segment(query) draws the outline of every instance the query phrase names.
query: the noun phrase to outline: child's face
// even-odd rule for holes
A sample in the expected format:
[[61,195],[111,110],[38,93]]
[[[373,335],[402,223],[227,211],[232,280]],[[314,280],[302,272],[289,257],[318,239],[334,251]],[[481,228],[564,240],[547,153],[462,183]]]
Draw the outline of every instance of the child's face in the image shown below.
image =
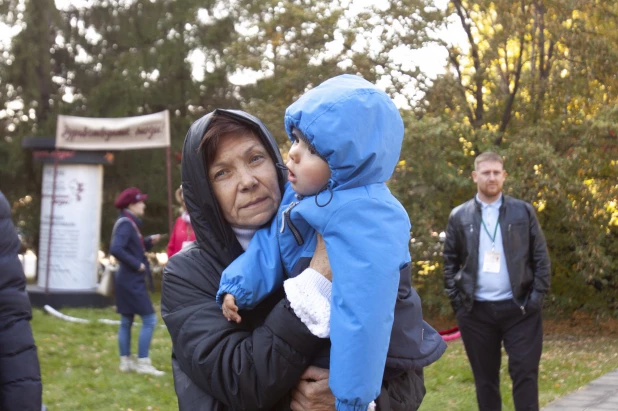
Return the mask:
[[326,186],[331,175],[330,169],[327,163],[321,158],[303,141],[294,136],[294,142],[288,153],[288,158],[286,165],[289,171],[288,178],[293,188],[298,194],[305,195],[312,195],[317,194],[320,190]]

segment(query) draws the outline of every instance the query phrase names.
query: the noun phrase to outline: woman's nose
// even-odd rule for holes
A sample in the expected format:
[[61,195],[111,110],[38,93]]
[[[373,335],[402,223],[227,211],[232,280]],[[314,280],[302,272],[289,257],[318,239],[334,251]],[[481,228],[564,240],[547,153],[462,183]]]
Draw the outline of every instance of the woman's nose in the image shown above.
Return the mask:
[[254,175],[250,170],[245,170],[240,174],[239,185],[240,189],[243,190],[250,189],[257,185],[258,181],[256,177]]

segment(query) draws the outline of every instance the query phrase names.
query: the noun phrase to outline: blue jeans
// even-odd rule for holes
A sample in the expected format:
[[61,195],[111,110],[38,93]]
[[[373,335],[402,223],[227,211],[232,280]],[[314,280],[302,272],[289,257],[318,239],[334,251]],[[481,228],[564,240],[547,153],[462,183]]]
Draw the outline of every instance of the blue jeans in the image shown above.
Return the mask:
[[[138,358],[145,358],[149,356],[149,348],[155,326],[157,322],[156,314],[141,315],[142,325],[139,336],[138,343]],[[118,341],[120,353],[121,356],[128,356],[131,352],[131,329],[135,315],[127,315],[121,314],[121,322],[118,333]]]

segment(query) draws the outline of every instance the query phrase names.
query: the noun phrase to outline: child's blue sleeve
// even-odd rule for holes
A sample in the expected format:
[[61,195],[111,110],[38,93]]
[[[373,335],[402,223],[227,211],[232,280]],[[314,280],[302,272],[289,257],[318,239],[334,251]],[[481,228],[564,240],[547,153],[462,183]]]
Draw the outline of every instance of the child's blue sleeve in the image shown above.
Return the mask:
[[380,393],[392,328],[400,275],[400,265],[409,259],[408,245],[410,225],[406,213],[400,208],[386,202],[367,198],[352,201],[336,212],[329,221],[323,234],[333,275],[331,314],[331,348],[329,385],[336,398],[337,411],[365,411],[371,401],[375,400]]
[[283,270],[281,262],[277,236],[277,221],[275,217],[270,226],[257,231],[252,238],[246,251],[236,259],[223,271],[218,292],[216,296],[217,302],[221,307],[224,295],[228,293],[234,295],[237,306],[241,309],[252,309],[268,295],[282,285],[283,279]]

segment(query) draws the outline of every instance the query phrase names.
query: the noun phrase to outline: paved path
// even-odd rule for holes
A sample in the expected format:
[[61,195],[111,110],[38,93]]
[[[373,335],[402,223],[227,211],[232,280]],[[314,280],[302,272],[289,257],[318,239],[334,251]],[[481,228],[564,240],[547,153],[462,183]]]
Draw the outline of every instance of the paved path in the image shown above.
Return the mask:
[[542,411],[599,411],[618,410],[618,369],[617,369],[593,381],[581,389],[555,401],[542,408]]

